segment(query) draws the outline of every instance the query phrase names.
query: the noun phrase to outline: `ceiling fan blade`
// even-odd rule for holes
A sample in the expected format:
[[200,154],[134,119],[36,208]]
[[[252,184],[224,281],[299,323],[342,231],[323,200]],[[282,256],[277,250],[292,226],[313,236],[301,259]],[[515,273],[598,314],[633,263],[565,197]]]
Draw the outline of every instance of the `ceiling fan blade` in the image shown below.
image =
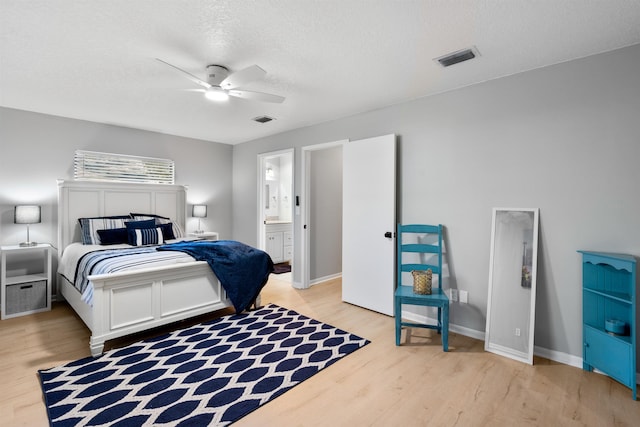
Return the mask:
[[229,90],[228,93],[231,96],[251,100],[274,103],[282,103],[285,99],[284,97],[272,94],[251,91],[241,90]]
[[223,89],[232,89],[236,88],[253,81],[261,79],[266,75],[266,71],[261,68],[257,65],[253,65],[251,66],[233,73],[221,82],[220,85]]
[[208,89],[212,86],[211,85],[188,72],[177,67],[169,63],[158,58],[155,59],[160,62],[169,66],[185,75],[187,78],[195,83]]

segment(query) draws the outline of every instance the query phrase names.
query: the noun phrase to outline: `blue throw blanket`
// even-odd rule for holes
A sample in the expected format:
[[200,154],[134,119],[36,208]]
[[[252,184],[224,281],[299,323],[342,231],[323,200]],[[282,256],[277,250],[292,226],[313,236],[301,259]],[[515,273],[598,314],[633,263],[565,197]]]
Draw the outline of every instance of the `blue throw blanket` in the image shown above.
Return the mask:
[[236,241],[223,240],[219,241],[206,241],[186,241],[160,246],[156,250],[165,251],[180,251],[188,254],[197,260],[207,262],[223,286],[237,313],[246,310],[256,298],[267,281],[270,273],[275,269],[272,260],[266,252]]

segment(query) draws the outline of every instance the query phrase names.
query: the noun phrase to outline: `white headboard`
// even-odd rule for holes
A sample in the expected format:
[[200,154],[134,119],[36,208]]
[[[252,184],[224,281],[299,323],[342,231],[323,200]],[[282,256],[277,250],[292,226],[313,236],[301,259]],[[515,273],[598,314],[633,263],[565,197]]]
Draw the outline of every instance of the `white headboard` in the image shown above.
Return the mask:
[[185,229],[187,207],[186,206],[186,195],[187,187],[179,185],[139,184],[87,181],[58,180],[58,251],[61,256],[65,247],[71,243],[80,241],[80,231],[78,218],[120,215],[126,215],[133,212],[155,214],[170,218]]

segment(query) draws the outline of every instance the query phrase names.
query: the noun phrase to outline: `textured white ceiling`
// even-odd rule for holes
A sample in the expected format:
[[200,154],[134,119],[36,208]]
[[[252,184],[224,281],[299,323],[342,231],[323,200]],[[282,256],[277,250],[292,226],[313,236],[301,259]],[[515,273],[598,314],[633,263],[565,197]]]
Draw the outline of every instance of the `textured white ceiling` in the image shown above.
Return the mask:
[[[232,144],[371,110],[444,91],[633,44],[640,43],[640,0],[431,0],[413,1],[369,0],[274,0],[268,1],[214,0],[0,0],[0,105],[8,107]],[[232,98],[227,104],[215,104],[198,93],[185,90],[198,87],[175,71],[155,60],[156,56],[204,79],[205,65],[213,63],[227,66],[233,72],[256,63],[268,72],[265,80],[246,85],[246,89],[273,93],[287,97],[283,104],[271,104]],[[444,69],[432,60],[438,56],[475,45],[481,54],[480,58]],[[277,119],[263,125],[249,120],[264,114]]]

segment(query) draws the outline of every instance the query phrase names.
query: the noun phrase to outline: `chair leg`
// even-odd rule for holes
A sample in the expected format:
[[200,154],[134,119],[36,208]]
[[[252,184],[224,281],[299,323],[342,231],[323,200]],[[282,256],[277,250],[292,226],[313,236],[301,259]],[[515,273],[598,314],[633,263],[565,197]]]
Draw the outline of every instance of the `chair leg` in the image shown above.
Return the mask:
[[442,337],[443,351],[446,352],[448,351],[448,334],[449,312],[449,305],[445,304],[443,307],[442,331]]
[[440,334],[442,333],[442,325],[443,327],[442,320],[442,310],[440,306],[438,306],[437,311],[437,333]]
[[400,298],[396,297],[394,300],[395,327],[395,332],[396,346],[400,346],[401,332],[401,315],[402,317],[401,309],[401,305]]

